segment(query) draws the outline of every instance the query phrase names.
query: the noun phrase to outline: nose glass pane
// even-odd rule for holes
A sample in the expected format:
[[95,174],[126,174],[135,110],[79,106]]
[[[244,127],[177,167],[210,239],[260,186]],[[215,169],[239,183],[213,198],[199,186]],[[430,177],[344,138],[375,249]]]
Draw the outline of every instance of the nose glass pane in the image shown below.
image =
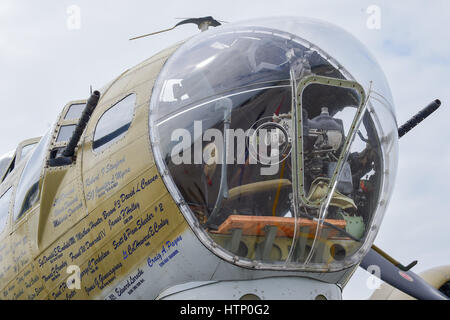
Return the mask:
[[202,227],[216,243],[241,259],[282,264],[288,256],[295,230],[295,218],[291,212],[292,190],[291,160],[290,155],[291,145],[290,129],[286,119],[292,108],[292,87],[288,84],[234,93],[190,108],[190,112],[177,114],[158,122],[159,138],[164,149],[165,162],[179,190]]
[[[373,121],[366,111],[367,102],[364,91],[360,85],[355,82],[321,77],[310,77],[299,83],[297,106],[294,111],[294,121],[297,141],[292,152],[296,155],[293,165],[297,173],[294,178],[294,193],[298,198],[297,214],[301,231],[296,239],[294,261],[306,264],[326,266],[344,264],[362,245],[374,215],[381,183],[381,157],[378,138]],[[318,222],[312,232],[305,224],[308,220]]]

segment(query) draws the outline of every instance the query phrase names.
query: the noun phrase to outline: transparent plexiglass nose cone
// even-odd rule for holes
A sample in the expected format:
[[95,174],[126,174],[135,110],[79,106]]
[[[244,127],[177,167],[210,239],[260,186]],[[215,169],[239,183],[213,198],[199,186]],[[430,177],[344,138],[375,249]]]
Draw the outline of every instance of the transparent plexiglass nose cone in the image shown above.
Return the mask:
[[346,31],[326,23],[303,18],[284,17],[245,21],[208,30],[186,41],[168,60],[157,78],[150,103],[150,135],[157,164],[166,184],[195,233],[208,248],[220,257],[243,267],[316,271],[338,271],[359,263],[373,242],[390,198],[397,165],[397,128],[391,94],[382,70],[363,45]]

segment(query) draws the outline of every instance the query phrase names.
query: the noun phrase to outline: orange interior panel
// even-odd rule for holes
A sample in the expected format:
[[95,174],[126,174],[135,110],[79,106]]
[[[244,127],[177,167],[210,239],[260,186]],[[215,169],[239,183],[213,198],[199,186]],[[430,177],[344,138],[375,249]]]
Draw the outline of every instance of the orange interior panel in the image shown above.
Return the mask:
[[[262,236],[266,235],[265,226],[277,226],[277,236],[282,237],[294,237],[295,219],[296,218],[265,216],[254,216],[234,215],[230,215],[225,222],[221,224],[218,230],[212,233],[225,234],[231,234],[232,229],[242,229],[242,234],[250,236]],[[302,228],[302,230],[300,231],[309,233],[308,237],[314,237],[316,232],[317,222],[310,220],[311,219],[300,218],[297,222],[297,228]],[[345,230],[346,223],[345,220],[326,219],[325,221],[338,227]],[[328,238],[341,236],[337,230],[323,225],[323,229],[328,229],[329,233]],[[307,232],[304,228],[305,227],[309,227]]]

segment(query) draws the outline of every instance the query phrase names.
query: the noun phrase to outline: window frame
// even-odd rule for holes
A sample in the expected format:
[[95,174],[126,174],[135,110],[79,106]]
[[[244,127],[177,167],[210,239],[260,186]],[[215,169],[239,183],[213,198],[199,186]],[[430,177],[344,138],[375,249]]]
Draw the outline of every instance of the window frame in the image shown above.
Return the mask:
[[75,105],[84,105],[83,112],[85,107],[87,103],[87,100],[78,100],[76,101],[72,101],[67,104],[66,105],[63,110],[61,114],[60,120],[63,121],[67,122],[78,121],[81,117],[82,114],[81,113],[80,118],[72,119],[66,119],[67,116],[71,107]]
[[10,161],[6,168],[7,168],[3,175],[1,176],[0,183],[3,183],[6,179],[14,170],[16,162],[18,163],[16,160],[17,150],[17,148],[14,152]]
[[61,141],[57,142],[58,137],[60,133],[61,128],[66,126],[77,125],[79,121],[79,117],[78,119],[65,119],[66,116],[71,106],[77,104],[85,104],[86,106],[87,100],[75,100],[68,103],[67,103],[60,114],[55,128],[55,132],[52,137],[50,146],[52,150],[56,148],[59,148],[67,146],[68,142],[69,141]]
[[22,154],[22,150],[27,146],[35,144],[37,145],[42,137],[35,137],[37,138],[33,138],[22,141],[19,145],[16,150],[16,162],[19,163],[23,158]]
[[22,157],[22,152],[23,148],[29,145],[36,144],[38,144],[40,140],[43,137],[35,137],[37,138],[33,138],[25,140],[19,143],[13,154],[12,158],[10,162],[7,167],[9,169],[7,169],[2,177],[0,177],[0,183],[3,183],[6,179],[15,169],[20,162],[24,157]]
[[[135,91],[131,91],[120,95],[116,99],[112,100],[115,101],[109,105],[98,117],[91,133],[91,140],[90,138],[91,146],[91,152],[95,155],[99,155],[109,150],[115,146],[126,138],[135,120],[136,112],[137,107],[138,109],[138,96]],[[126,131],[117,137],[110,140],[100,147],[94,148],[95,140],[95,136],[98,126],[100,122],[107,113],[115,107],[117,107],[119,103],[132,96],[134,96],[134,103],[128,128],[126,128]],[[120,126],[116,131],[121,128],[125,126]]]
[[4,234],[8,234],[9,232],[10,227],[11,223],[11,211],[13,201],[15,197],[15,190],[13,185],[7,185],[0,193],[0,199],[4,197],[9,192],[11,192],[9,200],[8,210],[7,215],[3,229],[2,230],[0,225],[0,240]]
[[[16,179],[14,179],[14,193],[12,201],[13,201],[12,207],[10,208],[11,212],[11,218],[10,218],[12,227],[11,232],[12,233],[14,232],[28,220],[27,216],[39,205],[40,207],[41,190],[41,186],[43,175],[46,165],[48,159],[50,142],[52,138],[52,130],[51,128],[39,139],[38,144],[41,143],[42,139],[46,139],[46,143],[43,147],[42,151],[44,155],[42,167],[40,168],[39,179],[37,183],[38,193],[38,200],[33,204],[21,215],[16,218],[15,216],[16,210],[17,190],[21,191],[21,182],[28,165],[36,150],[30,153],[30,158],[25,162],[21,168],[21,170]],[[31,190],[31,187],[29,186],[27,193]],[[22,200],[22,207],[23,203],[25,196]]]

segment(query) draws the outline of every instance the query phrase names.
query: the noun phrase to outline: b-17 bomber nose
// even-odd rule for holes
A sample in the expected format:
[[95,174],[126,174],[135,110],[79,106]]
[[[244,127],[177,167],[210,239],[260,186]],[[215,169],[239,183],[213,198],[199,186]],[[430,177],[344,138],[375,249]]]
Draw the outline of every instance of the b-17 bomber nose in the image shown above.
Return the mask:
[[[330,271],[342,270],[358,263],[372,244],[388,201],[393,182],[397,158],[397,134],[390,91],[381,70],[359,42],[342,30],[320,22],[294,18],[278,19],[273,18],[227,25],[202,33],[183,44],[168,60],[158,77],[150,105],[150,135],[158,167],[174,198],[180,202],[183,213],[198,237],[217,255],[237,265],[254,268]],[[350,49],[355,60],[344,59]]]

